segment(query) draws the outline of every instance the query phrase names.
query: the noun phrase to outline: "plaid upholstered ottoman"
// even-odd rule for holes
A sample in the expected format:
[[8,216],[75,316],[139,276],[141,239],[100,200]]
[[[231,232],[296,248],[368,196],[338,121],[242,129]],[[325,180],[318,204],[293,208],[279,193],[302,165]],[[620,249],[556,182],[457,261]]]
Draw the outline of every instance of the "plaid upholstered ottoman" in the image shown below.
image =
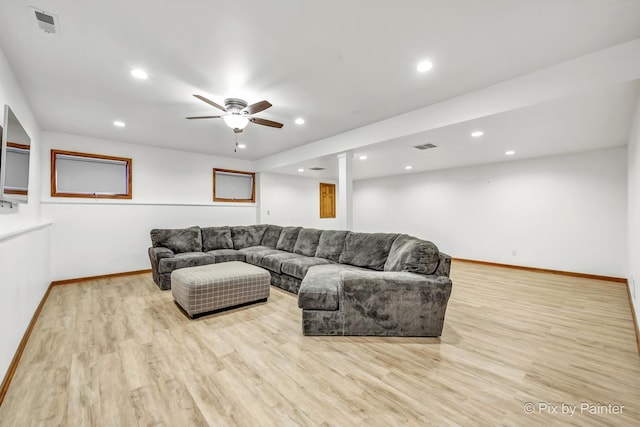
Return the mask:
[[238,261],[184,268],[175,270],[171,274],[172,293],[177,304],[181,307],[193,318],[204,313],[257,301],[266,301],[270,292],[270,273],[262,268]]

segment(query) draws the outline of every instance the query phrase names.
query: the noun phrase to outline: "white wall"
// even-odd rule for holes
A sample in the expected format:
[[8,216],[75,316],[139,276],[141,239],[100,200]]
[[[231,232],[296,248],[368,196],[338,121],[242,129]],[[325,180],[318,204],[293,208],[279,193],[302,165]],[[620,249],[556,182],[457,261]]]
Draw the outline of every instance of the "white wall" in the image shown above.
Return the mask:
[[4,376],[27,327],[50,282],[49,261],[49,227],[40,223],[40,131],[16,78],[9,65],[4,53],[0,50],[0,109],[6,104],[10,106],[30,136],[32,145],[29,187],[29,204],[19,204],[15,209],[0,208],[0,379]]
[[626,270],[626,168],[626,148],[618,148],[569,155],[501,163],[392,177],[358,181],[354,182],[354,229],[363,231],[400,232],[431,240],[444,251],[455,257],[501,263],[619,277],[624,277]]
[[319,182],[336,183],[336,180],[329,180],[305,177],[267,173],[259,173],[260,210],[259,215],[261,223],[273,224],[287,226],[299,226],[322,229],[336,229],[338,225],[337,219],[320,219],[319,214]]
[[633,125],[630,134],[628,145],[628,276],[629,284],[632,297],[632,301],[636,314],[636,318],[640,325],[640,290],[637,281],[640,277],[640,96],[639,96],[635,112]]
[[49,228],[46,226],[8,237],[0,237],[0,290],[2,294],[0,301],[0,381],[5,374],[30,321],[50,282],[49,259]]
[[150,245],[149,231],[153,228],[177,228],[195,225],[201,226],[255,224],[257,209],[255,204],[213,204],[212,199],[212,169],[216,167],[250,171],[252,162],[180,151],[59,133],[43,132],[42,158],[49,158],[51,149],[57,149],[111,155],[132,158],[132,200],[122,200],[51,198],[50,193],[50,164],[44,165],[42,177],[42,217],[53,222],[51,241],[52,250],[51,261],[52,280],[59,280],[146,269],[150,268],[146,250]]

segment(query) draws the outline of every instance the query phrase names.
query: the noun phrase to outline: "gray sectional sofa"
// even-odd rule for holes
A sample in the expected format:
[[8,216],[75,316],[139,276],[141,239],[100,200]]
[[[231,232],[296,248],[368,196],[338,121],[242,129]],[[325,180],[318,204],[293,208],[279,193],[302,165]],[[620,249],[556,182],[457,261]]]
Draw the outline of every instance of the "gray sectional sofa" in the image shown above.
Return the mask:
[[251,226],[193,227],[182,229],[155,229],[151,231],[152,246],[149,250],[154,282],[162,289],[171,289],[171,271],[182,268],[229,261],[243,261],[266,269],[271,274],[271,284],[298,295],[298,305],[302,310],[303,334],[311,335],[439,336],[442,331],[445,313],[452,286],[449,276],[451,258],[438,250],[433,243],[402,234],[380,233],[364,233],[266,225]]

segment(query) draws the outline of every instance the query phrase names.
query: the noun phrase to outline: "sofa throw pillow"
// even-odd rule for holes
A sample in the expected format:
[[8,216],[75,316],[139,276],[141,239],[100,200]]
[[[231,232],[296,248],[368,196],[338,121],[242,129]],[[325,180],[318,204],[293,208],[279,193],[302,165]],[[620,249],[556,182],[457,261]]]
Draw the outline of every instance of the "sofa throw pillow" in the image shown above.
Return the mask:
[[150,234],[153,247],[165,247],[171,250],[175,253],[196,252],[200,252],[202,249],[201,236],[201,229],[196,226],[182,229],[152,229]]
[[253,246],[259,246],[266,228],[266,225],[252,225],[250,226],[237,226],[231,227],[231,236],[233,244],[233,249],[241,249]]
[[284,227],[277,242],[276,249],[283,250],[289,252],[293,252],[295,244],[297,240],[301,227]]
[[261,245],[273,248],[275,248],[283,228],[282,226],[272,225],[268,225],[266,229],[262,238]]
[[392,246],[387,260],[384,267],[384,271],[411,272],[426,275],[433,274],[436,270],[438,266],[440,254],[438,249],[432,242],[426,241],[407,235],[400,235],[394,242]]
[[390,251],[392,245],[398,234],[376,233],[355,233],[351,232],[346,237],[344,250],[340,257],[339,262],[343,264],[347,264],[382,271]]
[[295,243],[293,250],[294,253],[304,255],[310,257],[315,257],[315,256],[322,230],[302,228],[299,233],[297,240]]
[[231,237],[231,230],[229,226],[221,226],[219,227],[206,227],[201,229],[203,250],[205,252],[218,249],[233,249],[233,243]]
[[324,230],[321,234],[315,256],[331,260],[335,262],[338,262],[344,248],[346,236],[350,232],[342,230]]

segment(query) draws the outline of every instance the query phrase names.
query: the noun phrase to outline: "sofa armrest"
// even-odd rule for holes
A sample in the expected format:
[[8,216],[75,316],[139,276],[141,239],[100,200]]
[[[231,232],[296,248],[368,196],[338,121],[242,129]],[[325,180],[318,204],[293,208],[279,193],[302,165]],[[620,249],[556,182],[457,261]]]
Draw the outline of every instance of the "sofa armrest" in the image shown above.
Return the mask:
[[451,256],[445,253],[440,252],[440,257],[438,265],[435,272],[433,274],[437,276],[445,276],[450,277],[451,260]]
[[155,283],[163,289],[167,289],[162,284],[162,280],[160,276],[159,269],[159,263],[161,259],[166,258],[171,258],[175,256],[174,252],[168,248],[162,247],[152,247],[148,249],[148,253],[151,265],[152,272],[152,276]]
[[149,256],[157,261],[158,261],[163,258],[171,258],[175,256],[174,252],[171,250],[167,248],[163,247],[153,247],[149,248]]
[[452,289],[452,282],[448,277],[431,275],[427,276],[404,272],[371,272],[350,271],[341,273],[339,288],[339,305],[343,313],[345,334],[368,335],[440,336],[442,330],[447,303]]

